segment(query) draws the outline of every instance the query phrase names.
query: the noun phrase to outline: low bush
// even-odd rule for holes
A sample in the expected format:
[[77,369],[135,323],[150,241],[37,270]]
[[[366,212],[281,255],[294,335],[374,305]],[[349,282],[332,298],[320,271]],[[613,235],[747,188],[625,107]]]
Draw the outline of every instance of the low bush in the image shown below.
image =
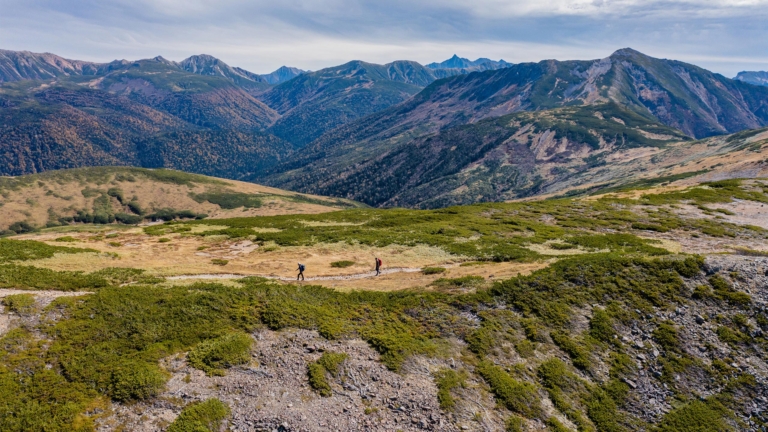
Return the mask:
[[135,361],[129,360],[123,362],[112,371],[109,387],[109,395],[117,401],[142,400],[155,396],[161,392],[164,387],[167,378],[157,365],[141,361]]
[[751,298],[749,294],[733,289],[731,285],[721,276],[716,274],[710,277],[708,281],[714,290],[715,295],[722,299],[727,301],[732,304],[737,305],[744,306],[751,303]]
[[230,409],[225,403],[213,397],[202,402],[195,402],[185,406],[180,414],[166,430],[166,432],[218,432],[222,429],[222,424],[230,414]]
[[94,252],[98,252],[93,249],[87,249],[58,246],[52,246],[41,242],[30,240],[22,240],[0,239],[0,262],[16,260],[19,261],[44,259],[53,257],[57,253],[64,254]]
[[446,272],[446,269],[442,267],[426,267],[422,269],[422,273],[426,275],[431,275],[438,274]]
[[37,289],[51,289],[67,291],[90,290],[105,287],[109,284],[105,279],[96,274],[85,274],[81,272],[57,271],[31,266],[25,266],[8,264],[6,265],[0,265],[0,288]]
[[18,221],[13,223],[8,227],[8,231],[12,231],[16,234],[20,234],[32,232],[36,231],[36,228],[24,221]]
[[228,264],[229,261],[225,259],[221,259],[215,258],[217,259],[212,259],[211,262],[212,264],[220,266],[224,266]]
[[525,423],[524,419],[516,415],[512,415],[505,423],[505,432],[525,432]]
[[188,356],[189,364],[194,367],[204,371],[209,375],[224,375],[224,369],[232,366],[244,364],[249,362],[251,357],[250,351],[253,341],[250,335],[243,333],[231,333],[218,338],[204,341],[199,343],[189,352]]
[[309,385],[319,394],[324,397],[328,397],[332,396],[332,389],[326,377],[326,370],[320,365],[313,362],[308,365],[308,377]]
[[718,402],[710,399],[705,401],[695,400],[666,414],[658,426],[652,430],[655,432],[675,432],[686,431],[709,432],[722,432],[733,431],[734,429],[726,420],[730,415],[729,410],[724,406]]
[[513,378],[500,367],[493,364],[487,361],[483,361],[477,366],[476,371],[486,380],[497,399],[511,411],[529,418],[541,418],[543,412],[535,386],[529,383],[518,381]]
[[355,262],[353,261],[344,260],[340,261],[335,261],[330,263],[331,267],[338,268],[344,268],[349,267],[355,264]]
[[612,319],[606,311],[602,309],[597,308],[593,310],[593,315],[589,323],[589,334],[597,340],[608,343],[613,342],[616,332],[613,326]]
[[207,193],[195,194],[190,195],[196,202],[201,203],[206,201],[212,204],[216,204],[223,209],[234,209],[242,207],[247,208],[257,208],[262,206],[262,201],[259,196],[250,194],[235,192],[205,192]]
[[333,392],[328,379],[327,375],[336,376],[341,372],[340,367],[343,362],[348,358],[348,354],[325,351],[317,361],[313,362],[308,365],[308,377],[310,386],[322,396],[328,397],[332,396]]
[[35,304],[35,296],[28,294],[16,294],[14,295],[9,295],[3,298],[2,297],[2,302],[5,306],[7,310],[13,312],[17,313],[24,314],[31,312],[34,308]]
[[568,354],[575,366],[581,369],[588,369],[591,364],[589,350],[581,343],[575,339],[570,337],[569,333],[562,331],[553,331],[550,335],[555,344]]
[[116,213],[114,216],[116,221],[123,224],[130,225],[141,223],[145,219],[141,216],[137,215],[133,215],[125,213]]
[[453,410],[456,402],[451,393],[454,389],[466,386],[465,382],[468,377],[467,373],[463,371],[458,372],[452,369],[442,368],[435,373],[434,377],[435,383],[438,389],[437,397],[441,408],[444,410],[449,411]]
[[449,288],[470,288],[479,286],[485,283],[485,279],[480,276],[467,275],[469,276],[465,276],[457,278],[440,278],[432,282],[432,286],[448,289]]

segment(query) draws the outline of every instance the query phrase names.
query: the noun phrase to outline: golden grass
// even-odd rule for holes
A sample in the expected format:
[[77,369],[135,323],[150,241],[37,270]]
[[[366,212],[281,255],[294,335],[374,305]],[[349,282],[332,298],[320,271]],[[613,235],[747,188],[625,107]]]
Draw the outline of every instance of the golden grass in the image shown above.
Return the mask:
[[[297,263],[301,262],[306,266],[305,277],[356,275],[374,271],[374,255],[384,261],[384,269],[403,268],[415,269],[432,266],[447,266],[447,272],[439,275],[424,275],[420,272],[398,272],[371,278],[307,282],[345,290],[393,290],[426,287],[440,277],[450,278],[471,275],[480,276],[489,280],[507,278],[543,267],[548,263],[486,263],[470,266],[458,266],[468,258],[451,254],[439,248],[425,245],[410,247],[395,245],[380,248],[359,244],[337,243],[323,243],[312,246],[290,247],[259,246],[247,240],[233,240],[220,235],[203,237],[178,234],[165,235],[171,241],[159,244],[156,237],[146,235],[139,227],[118,232],[116,237],[108,238],[74,230],[67,232],[77,240],[66,245],[96,249],[99,253],[69,254],[57,254],[50,258],[26,262],[26,264],[57,270],[91,272],[110,267],[142,268],[150,275],[161,276],[229,274],[293,278],[296,274]],[[57,231],[31,234],[18,237],[58,244],[54,239],[62,235],[62,229]],[[331,262],[344,260],[356,262],[352,266],[345,268],[331,268]],[[169,281],[173,284],[186,284],[198,282],[202,279]],[[229,260],[225,266],[212,264],[213,259]],[[122,246],[111,246],[115,241]],[[107,253],[118,253],[117,258]],[[213,279],[220,282],[226,279]]]
[[[95,197],[84,197],[82,191],[87,188],[106,192],[110,188],[120,188],[127,200],[136,199],[143,209],[151,212],[163,208],[170,208],[207,214],[209,218],[220,218],[266,216],[289,214],[315,214],[338,210],[334,199],[312,195],[297,193],[245,182],[221,179],[217,179],[220,184],[193,183],[189,185],[158,182],[142,176],[136,176],[133,182],[116,180],[113,173],[109,182],[101,184],[76,180],[37,182],[17,190],[4,190],[5,195],[0,200],[0,230],[5,229],[15,221],[26,221],[38,227],[44,226],[49,219],[49,210],[59,216],[73,216],[79,208],[91,211]],[[247,209],[222,209],[217,205],[206,202],[198,203],[189,195],[203,193],[212,191],[237,192],[264,196],[262,207]],[[309,198],[317,202],[298,202],[291,200],[292,197]],[[123,208],[115,198],[111,198],[113,209]],[[120,172],[116,167],[115,174]]]

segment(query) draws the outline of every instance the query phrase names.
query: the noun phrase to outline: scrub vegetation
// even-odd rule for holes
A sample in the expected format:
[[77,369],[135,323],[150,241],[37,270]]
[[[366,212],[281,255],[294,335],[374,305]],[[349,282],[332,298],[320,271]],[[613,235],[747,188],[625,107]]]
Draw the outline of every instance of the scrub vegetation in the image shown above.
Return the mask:
[[[404,373],[408,358],[419,355],[445,359],[453,340],[466,345],[453,368],[434,372],[438,401],[444,410],[457,410],[466,389],[483,389],[494,396],[510,430],[524,430],[531,421],[543,422],[552,430],[563,430],[563,417],[582,431],[657,430],[661,431],[708,430],[739,430],[745,403],[757,396],[756,378],[724,361],[705,363],[686,351],[685,329],[661,316],[690,305],[720,308],[717,335],[728,344],[764,357],[768,319],[752,298],[735,284],[738,275],[711,272],[701,256],[670,253],[657,241],[639,236],[632,224],[653,224],[687,235],[765,238],[766,232],[711,219],[682,219],[666,206],[684,203],[709,204],[737,199],[767,202],[766,186],[725,181],[673,192],[641,195],[635,199],[611,197],[580,201],[564,199],[530,203],[494,203],[427,211],[358,209],[319,215],[274,216],[165,224],[146,228],[157,235],[223,236],[288,247],[343,242],[380,246],[424,244],[441,248],[461,261],[547,261],[550,265],[532,273],[490,283],[476,276],[436,279],[433,289],[384,292],[364,291],[342,292],[310,284],[283,284],[252,276],[230,285],[202,282],[179,286],[144,275],[141,269],[109,269],[91,273],[53,271],[28,265],[28,261],[63,254],[85,254],[91,250],[31,241],[0,240],[0,286],[22,289],[88,290],[92,295],[58,298],[44,308],[37,328],[15,327],[0,337],[0,430],[94,430],[95,409],[111,403],[150,400],[162,392],[169,377],[159,360],[186,351],[189,364],[211,375],[227,374],[227,368],[250,362],[253,339],[249,334],[260,328],[315,330],[326,339],[360,338],[368,343],[388,369]],[[629,353],[637,349],[619,337],[638,325],[648,329],[649,341],[658,351],[659,374],[649,379],[665,384],[673,396],[674,408],[652,424],[628,409],[638,366]],[[218,430],[229,410],[215,399],[187,406],[169,430]],[[307,366],[307,381],[323,397],[333,394],[332,379],[342,379],[346,354],[327,351]],[[554,241],[575,246],[579,254],[547,256],[528,247]],[[28,310],[29,297],[6,297],[5,308]],[[689,382],[717,383],[705,397]],[[187,229],[194,225],[220,225],[208,231]],[[454,294],[450,288],[474,287]]]

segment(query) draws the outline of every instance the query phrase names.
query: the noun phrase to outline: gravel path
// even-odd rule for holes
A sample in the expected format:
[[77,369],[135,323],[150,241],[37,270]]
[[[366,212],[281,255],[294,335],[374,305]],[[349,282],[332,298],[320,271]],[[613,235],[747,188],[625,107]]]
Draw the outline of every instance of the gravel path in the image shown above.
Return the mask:
[[[194,275],[186,275],[172,276],[165,278],[168,280],[208,279],[238,279],[252,276],[283,281],[292,281],[297,279],[294,277],[284,277],[273,275],[254,275],[232,274],[198,274]],[[349,280],[369,278],[377,276],[374,270],[370,272],[344,275],[330,276],[324,276],[306,277],[305,281],[343,280]],[[381,270],[381,274],[404,273],[414,273],[422,271],[422,268],[397,267],[395,268],[389,268]]]

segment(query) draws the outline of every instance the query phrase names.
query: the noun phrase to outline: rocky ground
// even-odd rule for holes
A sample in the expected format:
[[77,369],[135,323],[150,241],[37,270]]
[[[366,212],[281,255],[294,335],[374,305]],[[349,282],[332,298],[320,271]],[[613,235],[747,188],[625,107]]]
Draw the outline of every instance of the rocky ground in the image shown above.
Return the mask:
[[[99,430],[163,431],[187,403],[216,397],[227,403],[233,412],[228,427],[233,431],[418,431],[487,431],[500,430],[509,412],[497,406],[486,385],[471,373],[465,387],[453,391],[458,404],[453,412],[442,411],[438,404],[434,373],[441,368],[472,369],[472,365],[461,363],[463,342],[453,340],[438,358],[415,357],[407,361],[399,373],[392,372],[380,363],[378,353],[360,339],[329,341],[319,336],[317,332],[304,330],[275,331],[260,329],[253,333],[254,343],[250,364],[229,369],[225,376],[210,377],[188,365],[184,353],[162,360],[162,366],[172,375],[164,392],[152,401],[127,404],[113,403],[107,414],[98,420]],[[617,330],[637,368],[624,381],[632,390],[625,409],[644,421],[655,423],[675,406],[675,390],[688,389],[703,398],[723,390],[705,374],[688,374],[663,378],[663,351],[651,334],[660,321],[671,320],[679,329],[685,353],[706,365],[718,360],[727,364],[729,374],[747,372],[757,379],[758,397],[746,401],[741,419],[749,430],[760,431],[755,420],[768,421],[768,358],[761,346],[735,347],[720,340],[716,332],[723,322],[745,311],[700,300],[693,300],[674,309],[660,310]],[[766,311],[768,307],[768,258],[717,254],[706,257],[706,273],[723,275],[737,290],[751,294],[753,311]],[[306,366],[320,357],[325,350],[349,354],[341,375],[332,381],[332,397],[321,397],[309,387]],[[21,316],[7,313],[0,313],[0,332],[19,325],[34,329],[40,322],[39,314]],[[37,297],[36,311],[40,311],[55,298],[62,295],[80,295],[88,293],[70,293],[2,290],[2,294],[31,293]],[[524,359],[512,351],[502,363],[511,364],[542,360],[541,356],[567,357],[552,346],[537,352],[537,359]],[[576,312],[572,326],[585,328],[590,308]],[[706,283],[707,274],[687,281],[690,289]],[[756,337],[761,331],[752,316],[747,316],[748,326]],[[544,411],[560,417],[542,392]],[[587,379],[600,379],[600,373]],[[563,424],[573,426],[562,417]],[[545,427],[531,423],[531,427]]]
[[[186,403],[216,397],[230,405],[232,414],[230,427],[232,431],[414,431],[418,430],[453,431],[458,429],[439,408],[431,372],[438,362],[425,359],[412,359],[401,374],[388,371],[378,360],[378,354],[361,340],[327,341],[314,332],[301,330],[279,332],[260,330],[253,335],[256,340],[251,365],[230,369],[224,377],[208,377],[202,372],[188,366],[183,355],[165,359],[164,365],[172,374],[165,392],[153,402],[130,405],[115,405],[111,416],[101,421],[99,431],[113,430],[120,425],[133,431],[160,431],[172,421]],[[321,397],[308,386],[307,364],[317,360],[325,350],[348,353],[343,378],[333,383],[333,397]]]

